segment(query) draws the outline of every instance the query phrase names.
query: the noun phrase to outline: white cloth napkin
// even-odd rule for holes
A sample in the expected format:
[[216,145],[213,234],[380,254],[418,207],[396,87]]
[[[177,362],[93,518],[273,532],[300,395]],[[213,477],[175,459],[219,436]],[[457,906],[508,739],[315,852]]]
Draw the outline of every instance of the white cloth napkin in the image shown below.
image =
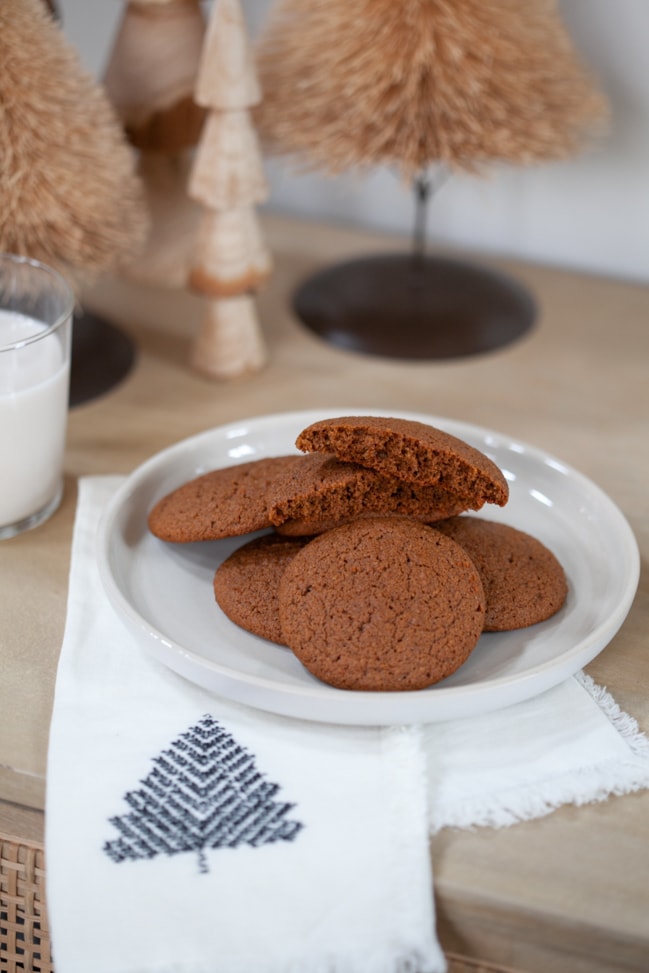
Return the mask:
[[429,793],[429,823],[432,834],[448,826],[468,828],[479,826],[501,827],[544,816],[563,804],[584,805],[649,787],[649,739],[639,731],[636,721],[618,707],[611,695],[581,671],[558,686],[537,697],[486,716],[423,726],[423,736]]
[[126,630],[106,600],[96,567],[95,540],[99,516],[122,478],[94,477],[81,479],[73,545],[66,630],[58,670],[50,738],[46,816],[47,898],[56,973],[329,973],[437,973],[446,967],[436,936],[428,835],[444,827],[503,826],[545,814],[564,803],[584,804],[649,786],[649,742],[607,692],[581,673],[535,699],[482,717],[416,727],[360,728],[313,724],[267,714],[218,698],[181,679],[149,657]]
[[119,478],[82,479],[74,533],[67,620],[58,671],[49,746],[46,815],[47,900],[56,973],[360,973],[436,973],[446,966],[436,938],[426,814],[426,791],[420,727],[350,728],[308,723],[270,715],[217,698],[184,681],[144,654],[106,601],[96,565],[95,545],[98,520]]

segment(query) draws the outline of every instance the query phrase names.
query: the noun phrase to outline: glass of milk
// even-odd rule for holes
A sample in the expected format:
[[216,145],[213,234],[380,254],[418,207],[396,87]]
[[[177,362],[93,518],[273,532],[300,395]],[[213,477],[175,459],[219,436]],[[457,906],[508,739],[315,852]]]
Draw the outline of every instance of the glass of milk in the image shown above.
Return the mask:
[[61,275],[43,263],[13,254],[0,254],[0,540],[12,537],[43,522],[56,510],[61,500],[63,480],[63,459],[67,422],[72,319],[75,300],[70,286]]

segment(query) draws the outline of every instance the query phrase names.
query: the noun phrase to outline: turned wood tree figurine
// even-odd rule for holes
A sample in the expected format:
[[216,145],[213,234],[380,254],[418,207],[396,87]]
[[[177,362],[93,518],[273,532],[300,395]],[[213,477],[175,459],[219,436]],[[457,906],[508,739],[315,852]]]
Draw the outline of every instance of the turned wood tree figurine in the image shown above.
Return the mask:
[[266,362],[266,350],[258,320],[255,294],[271,272],[271,261],[254,208],[267,197],[268,192],[256,133],[251,120],[250,109],[261,102],[261,92],[239,0],[216,0],[203,47],[194,96],[198,104],[207,108],[207,117],[189,177],[188,194],[203,207],[189,275],[189,287],[205,298],[204,316],[192,348],[191,363],[199,371],[218,378],[227,378],[257,370]]
[[152,226],[146,248],[126,269],[129,276],[143,282],[165,287],[184,287],[187,279],[189,255],[200,212],[200,207],[188,204],[186,190],[192,154],[201,134],[206,111],[193,98],[206,24],[199,0],[128,0],[124,6],[104,76],[104,86],[121,119],[127,138],[138,151],[138,172],[145,187]]

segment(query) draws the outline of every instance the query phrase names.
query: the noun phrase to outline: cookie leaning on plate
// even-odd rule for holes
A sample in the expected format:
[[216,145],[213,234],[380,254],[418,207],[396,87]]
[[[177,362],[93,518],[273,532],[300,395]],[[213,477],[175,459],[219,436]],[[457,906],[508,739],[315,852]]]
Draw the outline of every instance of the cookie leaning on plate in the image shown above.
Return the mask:
[[279,615],[279,584],[285,568],[308,541],[308,537],[284,538],[274,534],[266,534],[245,543],[231,554],[216,570],[213,581],[214,594],[218,605],[231,621],[247,631],[278,644],[284,644]]
[[312,451],[330,453],[342,460],[371,468],[383,474],[423,486],[439,486],[463,500],[472,500],[466,506],[475,509],[487,501],[504,507],[509,495],[507,482],[501,470],[485,454],[452,435],[419,421],[389,417],[349,416],[318,421],[305,428],[296,439],[296,446],[305,453]]
[[370,691],[407,691],[425,688],[454,673],[467,659],[477,643],[483,628],[485,597],[479,574],[470,558],[459,545],[432,528],[404,517],[370,517],[333,529],[311,540],[287,564],[279,585],[279,611],[283,638],[308,671],[321,681],[340,689]]
[[559,611],[567,598],[567,583],[563,568],[553,553],[538,539],[511,526],[471,516],[453,517],[432,526],[461,545],[473,561],[481,577],[486,597],[485,631],[506,631],[526,627],[548,619]]
[[187,543],[233,537],[270,527],[269,498],[274,479],[304,457],[296,455],[263,458],[245,463],[217,469],[190,480],[162,498],[155,504],[148,516],[149,530],[157,537],[167,542]]

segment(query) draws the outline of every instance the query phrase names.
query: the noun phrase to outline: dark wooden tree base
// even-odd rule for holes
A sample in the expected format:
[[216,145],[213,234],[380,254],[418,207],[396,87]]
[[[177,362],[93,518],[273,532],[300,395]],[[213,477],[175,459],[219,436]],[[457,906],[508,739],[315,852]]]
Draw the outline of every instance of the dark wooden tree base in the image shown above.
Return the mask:
[[127,376],[133,366],[136,356],[135,344],[127,335],[110,323],[88,312],[75,314],[73,325],[69,403],[71,407],[85,403],[109,392]]
[[481,354],[503,347],[523,336],[533,326],[537,308],[532,297],[519,282],[492,270],[445,258],[410,254],[389,254],[352,260],[335,265],[316,274],[304,282],[294,295],[293,309],[306,327],[331,344],[353,351],[399,359],[447,359]]

